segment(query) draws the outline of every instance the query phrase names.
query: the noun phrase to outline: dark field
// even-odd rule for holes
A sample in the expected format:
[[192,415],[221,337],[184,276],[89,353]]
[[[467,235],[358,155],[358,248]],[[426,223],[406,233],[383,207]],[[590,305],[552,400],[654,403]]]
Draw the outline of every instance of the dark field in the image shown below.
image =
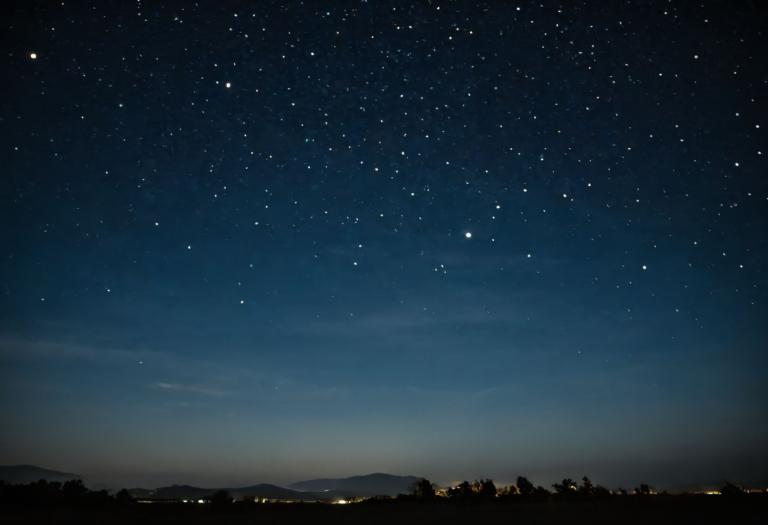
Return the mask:
[[768,524],[768,497],[757,495],[734,499],[715,496],[663,496],[648,498],[623,497],[600,501],[561,501],[465,504],[448,502],[432,502],[396,501],[341,505],[307,503],[298,504],[236,505],[221,509],[189,504],[135,504],[123,507],[87,508],[36,508],[6,504],[0,507],[0,522],[5,523],[43,523],[58,524],[135,523],[144,525],[157,523],[264,524],[310,524],[317,523],[340,524],[459,524],[545,524],[549,523],[588,524],[626,523],[633,524],[674,523]]

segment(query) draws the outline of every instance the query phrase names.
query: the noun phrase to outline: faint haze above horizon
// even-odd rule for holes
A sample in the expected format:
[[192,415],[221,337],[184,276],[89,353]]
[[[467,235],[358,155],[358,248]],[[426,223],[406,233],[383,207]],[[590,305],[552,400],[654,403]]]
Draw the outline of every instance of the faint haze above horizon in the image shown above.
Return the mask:
[[81,474],[90,482],[115,486],[286,484],[304,479],[382,472],[426,477],[439,483],[488,477],[506,484],[523,474],[539,485],[586,475],[604,486],[676,486],[725,480],[762,480],[768,471],[768,207],[765,30],[756,4],[744,3],[334,2],[322,7],[300,2],[57,3],[30,1],[3,4],[0,127],[0,464],[31,464]]

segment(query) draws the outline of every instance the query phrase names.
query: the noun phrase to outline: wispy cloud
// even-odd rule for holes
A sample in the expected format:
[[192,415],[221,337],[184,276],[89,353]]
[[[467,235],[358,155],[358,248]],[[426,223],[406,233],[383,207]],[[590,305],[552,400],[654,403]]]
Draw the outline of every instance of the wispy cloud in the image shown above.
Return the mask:
[[144,365],[156,370],[168,370],[209,377],[241,378],[258,379],[261,375],[248,367],[234,366],[204,357],[185,354],[179,351],[117,348],[105,346],[91,342],[58,341],[50,339],[28,339],[17,337],[0,335],[0,359],[18,361],[77,361],[106,366],[120,366],[131,363]]
[[[249,366],[253,361],[246,356],[241,363],[225,362],[206,356],[185,355],[179,352],[151,350],[109,348],[88,342],[81,343],[43,339],[29,339],[0,334],[0,363],[23,363],[36,367],[58,367],[63,363],[72,362],[123,370],[128,365],[133,365],[132,371],[141,369],[145,378],[139,387],[160,392],[186,394],[196,396],[259,399],[289,398],[332,399],[339,395],[335,388],[318,385],[311,381],[296,379],[292,371],[278,365],[262,364],[257,368]],[[12,378],[18,385],[18,376],[4,377],[4,372],[13,370],[0,368],[0,379],[7,384]],[[155,375],[148,384],[145,373]]]
[[392,334],[424,330],[428,329],[432,331],[437,327],[447,325],[482,325],[495,322],[493,318],[485,311],[467,312],[461,314],[439,315],[428,312],[405,312],[387,311],[367,314],[349,318],[323,321],[315,320],[298,325],[292,324],[285,330],[317,335],[362,336],[369,337],[373,334]]
[[86,344],[45,340],[27,340],[19,338],[0,337],[0,358],[9,359],[78,359],[106,364],[129,361],[146,360],[167,360],[168,356],[163,353],[145,350],[129,350],[112,348]]
[[[441,302],[435,302],[429,308],[416,305],[397,307],[386,307],[353,315],[322,318],[307,314],[304,319],[286,321],[284,328],[286,332],[323,336],[333,336],[368,337],[382,335],[389,337],[408,334],[412,335],[425,334],[432,338],[446,329],[465,329],[470,330],[500,326],[530,326],[526,320],[531,310],[533,292],[521,291],[505,294],[474,287],[456,285],[451,288],[442,290]],[[537,299],[545,298],[552,303],[558,303],[561,299],[553,292],[535,292]],[[483,304],[467,303],[466,297],[482,297]]]
[[231,392],[205,386],[186,384],[163,382],[156,382],[149,385],[150,388],[168,391],[185,392],[189,392],[212,397],[220,397],[229,395]]

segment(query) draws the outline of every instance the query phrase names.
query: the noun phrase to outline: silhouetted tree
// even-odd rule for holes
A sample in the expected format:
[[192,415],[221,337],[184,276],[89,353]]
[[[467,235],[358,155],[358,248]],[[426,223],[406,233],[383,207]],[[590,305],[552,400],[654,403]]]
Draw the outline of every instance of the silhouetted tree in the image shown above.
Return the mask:
[[515,485],[510,485],[508,486],[503,488],[501,492],[505,497],[508,496],[516,496],[520,494],[518,487]]
[[62,486],[61,489],[62,494],[65,499],[73,502],[76,501],[81,500],[88,490],[80,479],[67,480]]
[[464,500],[468,500],[473,496],[473,492],[471,484],[467,481],[462,481],[459,485],[449,488],[447,492],[449,497],[453,499]]
[[233,499],[231,495],[227,491],[223,490],[217,490],[211,497],[211,503],[213,508],[219,508],[226,507],[233,503]]
[[496,487],[494,483],[491,479],[482,479],[473,483],[473,491],[479,498],[484,499],[493,499],[496,497],[497,491]]
[[556,494],[571,494],[577,492],[577,485],[573,480],[569,478],[564,478],[560,484],[556,483],[552,485],[555,490]]
[[134,499],[126,489],[122,489],[116,493],[114,497],[116,503],[123,505],[127,505],[133,503]]
[[654,490],[653,489],[650,485],[646,484],[641,484],[641,485],[633,490],[636,495],[640,495],[645,496],[653,494]]
[[526,477],[518,476],[516,484],[517,488],[520,494],[524,496],[528,496],[532,495],[535,491],[535,487]]
[[586,475],[582,479],[582,485],[578,489],[579,493],[585,496],[591,496],[593,493],[594,487],[590,479]]
[[420,500],[432,500],[435,496],[435,490],[433,484],[429,480],[425,478],[421,478],[414,483],[412,487],[411,492],[412,496]]

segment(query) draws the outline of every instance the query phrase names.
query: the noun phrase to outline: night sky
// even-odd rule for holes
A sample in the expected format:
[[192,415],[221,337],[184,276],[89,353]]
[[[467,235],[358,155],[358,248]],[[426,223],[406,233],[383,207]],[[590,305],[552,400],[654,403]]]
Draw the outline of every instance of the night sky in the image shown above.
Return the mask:
[[663,487],[727,479],[745,481],[768,478],[768,184],[766,15],[757,2],[369,2],[10,2],[2,5],[0,75],[0,460],[77,472],[96,484],[153,486],[173,482],[225,486],[377,472],[420,475],[441,483],[483,476],[505,483],[522,474],[545,486],[559,478],[585,475],[612,487],[646,482]]

